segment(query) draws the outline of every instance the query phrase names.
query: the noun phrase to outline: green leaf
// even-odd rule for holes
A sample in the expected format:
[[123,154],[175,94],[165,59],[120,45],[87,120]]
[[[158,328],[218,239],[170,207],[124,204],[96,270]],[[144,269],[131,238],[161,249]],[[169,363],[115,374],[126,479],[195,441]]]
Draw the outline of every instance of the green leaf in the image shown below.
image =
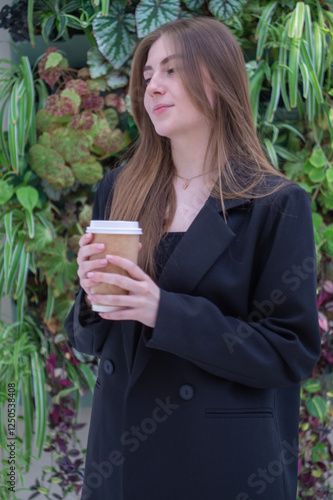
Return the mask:
[[23,249],[22,249],[21,253],[19,266],[18,275],[16,286],[16,292],[13,299],[24,298],[29,267],[29,262],[30,254]]
[[35,232],[35,221],[33,212],[26,210],[25,213],[26,217],[26,221],[28,230],[28,235],[30,239],[34,238]]
[[71,261],[68,260],[68,254],[67,246],[60,237],[59,239],[55,241],[52,247],[47,247],[44,251],[39,263],[42,270],[45,274],[48,285],[52,288],[55,297],[59,296],[59,294],[64,292],[66,287],[72,286],[76,279],[77,268],[77,264],[75,260]]
[[313,167],[308,158],[303,164],[303,167],[304,173],[309,174],[309,173],[312,169]]
[[20,204],[27,210],[31,213],[37,204],[38,202],[39,195],[38,191],[34,188],[30,186],[27,186],[23,187],[17,188],[16,195]]
[[58,392],[54,397],[53,400],[56,404],[59,404],[61,399],[62,398],[73,392],[80,389],[78,388],[80,387],[72,386]]
[[264,141],[264,143],[267,153],[272,164],[276,169],[279,169],[279,165],[278,158],[276,153],[275,148],[271,140],[267,138],[265,138]]
[[[105,17],[108,13],[109,9],[110,0],[101,0],[102,9],[102,13]],[[99,0],[95,0],[95,5],[98,2],[99,5]]]
[[327,410],[327,404],[325,400],[320,396],[316,395],[312,398],[310,397],[306,399],[306,407],[309,413],[313,416],[322,420],[325,418]]
[[278,2],[270,2],[263,10],[256,29],[255,38],[258,39],[256,56],[257,60],[261,59],[266,41],[271,20],[274,10]]
[[57,15],[56,22],[58,33],[58,34],[54,40],[55,42],[63,37],[65,40],[68,36],[68,35],[66,31],[67,25],[67,19],[65,15],[61,13],[60,13]]
[[45,320],[48,321],[49,321],[53,313],[55,300],[51,289],[49,286],[48,288],[47,303],[45,313]]
[[53,484],[58,484],[63,482],[63,479],[60,477],[51,477],[50,482]]
[[30,41],[31,45],[34,49],[35,45],[34,30],[34,0],[28,0],[28,10],[27,14],[28,28]]
[[25,431],[24,435],[25,447],[25,453],[27,460],[27,468],[29,468],[30,459],[31,459],[32,446],[33,424],[33,399],[31,379],[30,373],[23,377],[22,382],[22,394],[24,417]]
[[308,174],[311,181],[315,183],[322,182],[325,178],[326,174],[324,170],[313,167]]
[[309,89],[309,73],[307,67],[301,59],[300,63],[300,67],[303,83],[303,97],[306,99],[308,95]]
[[298,185],[304,189],[304,190],[310,194],[312,193],[312,188],[305,182],[298,182]]
[[286,22],[282,35],[280,44],[279,55],[280,85],[281,83],[281,95],[286,108],[289,112],[291,109],[289,99],[286,86],[287,80],[286,75],[287,69],[289,73],[287,53],[287,47],[289,38],[288,37],[288,33],[290,22],[290,17]]
[[265,75],[265,67],[266,63],[262,60],[257,67],[256,71],[250,79],[249,81],[250,95],[251,104],[254,120],[255,126],[257,126],[258,113],[259,99],[260,93]]
[[291,20],[289,28],[289,37],[292,38],[301,38],[303,30],[304,22],[304,18],[305,14],[304,13],[305,7],[303,2],[297,2],[296,9],[293,11]]
[[290,70],[288,73],[289,95],[290,99],[290,104],[293,109],[297,106],[298,80],[299,72],[300,46],[300,38],[292,38],[290,42],[289,65]]
[[211,0],[208,7],[211,13],[218,19],[223,21],[228,19],[232,16],[240,11],[243,4],[245,0]]
[[36,410],[36,446],[39,450],[39,457],[41,456],[43,449],[44,440],[45,436],[47,415],[47,407],[46,390],[45,369],[43,365],[42,360],[37,352],[34,352],[31,358],[31,364],[33,379],[33,386]]
[[120,68],[129,57],[136,44],[132,34],[135,30],[135,17],[131,14],[125,14],[123,5],[119,2],[114,2],[111,8],[108,16],[103,16],[100,12],[93,21],[94,34],[97,42],[98,48],[105,57],[116,69]]
[[13,211],[9,211],[11,212],[7,212],[4,217],[4,221],[6,237],[6,243],[9,243],[7,244],[12,245],[14,241],[13,221]]
[[272,71],[271,82],[272,89],[271,90],[271,96],[269,104],[267,110],[266,114],[266,118],[268,122],[272,122],[279,102],[280,96],[281,82],[280,84],[281,74],[279,66],[275,66]]
[[12,196],[14,192],[14,189],[12,185],[1,179],[0,180],[0,205],[4,205],[5,204],[9,201]]
[[302,386],[304,390],[308,391],[306,392],[314,393],[319,391],[323,388],[318,380],[308,379]]
[[326,166],[327,160],[323,151],[321,148],[319,148],[314,150],[309,159],[312,165],[317,168],[321,168],[325,166]]
[[307,68],[308,72],[309,78],[311,82],[313,90],[319,103],[323,102],[322,88],[320,84],[313,64],[310,57],[309,50],[306,40],[301,40],[300,50],[303,61]]
[[325,251],[331,256],[333,256],[333,224],[331,224],[327,226],[324,231],[324,237],[326,240],[324,247]]
[[46,44],[49,44],[49,37],[51,33],[57,16],[50,14],[49,16],[45,17],[44,21],[42,23],[42,35],[44,40]]
[[46,226],[40,223],[37,218],[35,229],[35,235],[32,241],[27,242],[27,250],[30,252],[39,252],[52,243],[53,240],[54,230],[51,226]]
[[333,182],[333,167],[329,168],[326,172],[326,177],[328,182],[331,183]]
[[319,468],[317,468],[311,471],[311,475],[316,478],[319,478],[323,476],[323,471]]
[[18,137],[18,128],[17,124],[18,118],[18,91],[19,85],[17,80],[13,87],[10,99],[8,122],[8,141],[11,163],[14,171],[17,172],[19,171],[19,159],[18,152],[19,154]]
[[312,451],[312,458],[314,462],[317,462],[322,461],[328,458],[328,455],[326,450],[326,446],[324,442],[320,441],[313,446]]
[[7,112],[7,106],[9,99],[10,95],[1,103],[0,116],[0,164],[3,164],[8,170],[10,167],[10,159],[8,145],[6,140],[5,139],[5,134],[3,128],[3,124],[5,112]]
[[305,144],[305,138],[299,130],[294,126],[286,123],[281,123],[283,124],[279,124],[278,127],[280,129],[286,129],[294,133],[302,139]]
[[63,56],[58,52],[53,52],[48,55],[47,60],[45,65],[45,69],[53,68],[57,66],[63,58]]
[[[18,151],[19,155],[22,156],[24,155],[25,146],[26,142],[26,132],[27,124],[26,120],[27,112],[27,97],[28,96],[24,95],[18,98],[18,114],[17,129]],[[22,80],[21,84],[24,85],[24,83]]]
[[312,212],[313,225],[315,229],[319,229],[323,221],[323,217],[319,214],[315,212],[313,214]]
[[20,260],[21,260],[22,252],[25,252],[24,245],[24,239],[20,238],[16,244],[12,253],[9,265],[10,265],[8,277],[6,285],[7,285],[7,293],[13,293],[12,290],[12,286],[14,279],[16,276],[18,272]]
[[47,495],[48,495],[49,491],[47,488],[39,486],[38,488],[37,486],[37,490],[40,494]]
[[141,0],[136,10],[137,33],[139,38],[143,38],[160,26],[166,23],[177,19],[180,6],[179,0]]
[[322,80],[322,76],[324,68],[323,60],[325,54],[323,49],[325,44],[324,39],[325,41],[324,35],[321,31],[319,26],[317,22],[313,23],[314,33],[314,52],[315,68],[316,72],[319,82],[323,81]]
[[275,150],[278,155],[285,160],[289,161],[290,162],[298,162],[299,160],[299,158],[296,153],[293,152],[288,149],[281,146],[275,145]]
[[[325,208],[329,210],[333,210],[333,196],[331,193],[330,195],[326,193],[324,194],[326,195],[320,195],[320,199],[321,203]],[[332,250],[333,252],[333,248],[332,246]]]
[[85,378],[92,393],[93,393],[96,381],[96,376],[94,376],[88,366],[83,363],[80,364],[80,369]]

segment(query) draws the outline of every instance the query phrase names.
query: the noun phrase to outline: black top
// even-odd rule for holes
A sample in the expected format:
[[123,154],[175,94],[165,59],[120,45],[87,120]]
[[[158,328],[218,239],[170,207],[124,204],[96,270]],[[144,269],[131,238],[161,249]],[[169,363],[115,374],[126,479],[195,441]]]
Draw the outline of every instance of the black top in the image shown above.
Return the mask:
[[[160,242],[155,252],[156,275],[155,277],[157,281],[165,266],[182,237],[186,233],[182,232],[168,232],[163,238]],[[133,343],[132,352],[136,353],[138,346],[139,341],[142,334],[142,326],[140,323],[136,323],[133,334],[132,341]]]
[[156,250],[155,256],[156,268],[156,281],[159,277],[171,255],[184,234],[184,232],[168,232],[165,236],[160,242]]

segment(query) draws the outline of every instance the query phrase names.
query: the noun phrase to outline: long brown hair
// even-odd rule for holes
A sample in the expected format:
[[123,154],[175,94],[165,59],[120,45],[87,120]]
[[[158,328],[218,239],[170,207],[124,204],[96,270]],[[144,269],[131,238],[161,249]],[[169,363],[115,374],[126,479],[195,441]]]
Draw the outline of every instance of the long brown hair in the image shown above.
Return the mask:
[[[223,206],[223,200],[234,198],[257,197],[269,194],[264,181],[267,174],[279,175],[267,160],[256,134],[250,102],[248,80],[242,51],[229,29],[214,18],[194,18],[174,21],[163,25],[143,39],[137,49],[133,61],[130,85],[130,92],[133,115],[140,134],[134,153],[126,167],[118,176],[113,194],[110,219],[129,220],[138,220],[143,229],[142,246],[139,257],[139,264],[150,276],[154,277],[154,254],[156,247],[172,222],[176,207],[176,198],[173,186],[174,167],[171,154],[170,140],[157,134],[143,104],[145,89],[143,78],[143,68],[147,60],[149,49],[161,36],[165,36],[175,45],[177,52],[183,54],[180,76],[195,106],[208,118],[211,125],[211,133],[207,151],[211,151],[214,164],[204,165],[206,169],[218,168],[219,176],[211,195],[220,198]],[[215,98],[214,109],[210,104],[205,91],[205,77],[204,73],[208,75]]]

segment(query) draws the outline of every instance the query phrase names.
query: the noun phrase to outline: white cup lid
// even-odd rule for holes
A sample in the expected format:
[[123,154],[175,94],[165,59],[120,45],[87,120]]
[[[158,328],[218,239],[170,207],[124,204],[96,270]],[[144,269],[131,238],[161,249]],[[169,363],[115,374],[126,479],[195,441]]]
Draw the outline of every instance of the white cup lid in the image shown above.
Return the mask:
[[90,220],[90,226],[86,228],[86,232],[90,233],[113,234],[129,234],[138,235],[142,234],[142,230],[139,226],[139,223],[136,221],[123,221],[101,220]]

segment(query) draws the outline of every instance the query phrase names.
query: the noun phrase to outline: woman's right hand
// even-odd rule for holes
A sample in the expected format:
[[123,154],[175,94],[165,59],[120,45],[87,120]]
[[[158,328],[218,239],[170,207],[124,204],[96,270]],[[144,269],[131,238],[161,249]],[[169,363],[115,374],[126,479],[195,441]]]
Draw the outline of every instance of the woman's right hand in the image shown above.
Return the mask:
[[79,250],[77,260],[78,265],[78,269],[77,273],[79,278],[80,285],[87,295],[90,293],[91,287],[97,284],[94,280],[87,278],[87,274],[92,271],[98,269],[105,267],[107,265],[107,261],[105,258],[90,260],[89,259],[91,256],[99,253],[103,253],[105,249],[105,245],[102,243],[91,243],[93,239],[93,233],[85,233],[81,238],[79,242],[80,249]]

